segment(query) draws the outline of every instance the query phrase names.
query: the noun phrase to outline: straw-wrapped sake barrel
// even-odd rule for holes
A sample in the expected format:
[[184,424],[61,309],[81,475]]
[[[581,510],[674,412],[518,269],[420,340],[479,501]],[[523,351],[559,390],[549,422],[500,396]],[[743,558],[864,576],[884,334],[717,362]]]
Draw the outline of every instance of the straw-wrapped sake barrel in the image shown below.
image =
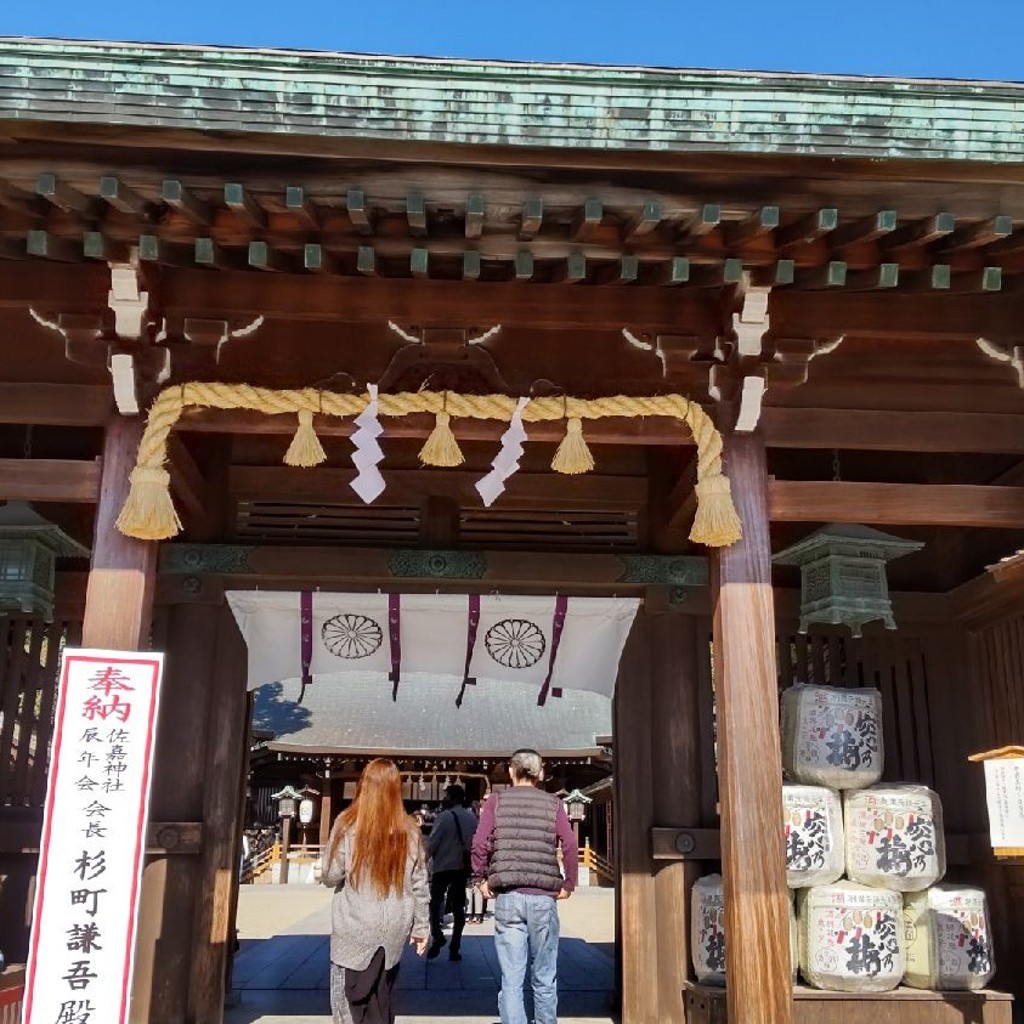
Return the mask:
[[878,782],[882,775],[884,754],[881,721],[882,712],[881,695],[877,689],[852,689],[799,685],[785,690],[782,695],[782,751],[784,772],[790,781],[840,790],[863,788]]
[[941,803],[937,794],[925,787],[903,785],[899,786],[880,786],[845,794],[846,871],[850,879],[867,885],[903,892],[921,891],[938,882],[945,873],[945,852]]
[[783,785],[784,830],[786,850],[787,884],[791,889],[804,888],[834,882],[842,876],[845,865],[842,806],[838,792],[824,787],[793,785]]
[[837,883],[801,890],[799,894],[798,934],[800,971],[806,981],[818,989],[857,993],[890,991],[899,985],[905,971],[906,955],[901,894],[887,890],[874,889],[848,882]]
[[726,973],[725,954],[725,913],[722,877],[717,873],[702,877],[695,882],[692,889],[691,906],[691,960],[698,981],[705,984],[724,985]]
[[[725,948],[726,939],[725,906],[722,877],[718,873],[699,878],[693,885],[691,900],[691,958],[697,979],[704,984],[724,985],[726,981]],[[789,894],[788,904],[789,916],[789,937],[792,974],[795,981],[798,966],[797,953],[797,927],[793,897]]]
[[984,988],[995,974],[995,967],[991,930],[985,894],[980,888],[942,885],[917,893],[908,894],[904,901],[904,918],[907,946],[907,966],[904,982],[911,987],[944,991],[974,990]]

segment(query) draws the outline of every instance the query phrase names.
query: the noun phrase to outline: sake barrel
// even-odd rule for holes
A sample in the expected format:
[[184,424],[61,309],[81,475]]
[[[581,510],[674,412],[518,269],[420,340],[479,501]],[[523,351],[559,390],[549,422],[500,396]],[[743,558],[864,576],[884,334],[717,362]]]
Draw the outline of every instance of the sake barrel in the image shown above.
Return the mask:
[[798,685],[784,691],[782,695],[782,750],[784,770],[789,781],[841,790],[863,788],[878,782],[882,776],[884,752],[881,723],[882,709],[880,692],[874,688],[856,689]]
[[[708,984],[724,985],[726,978],[725,949],[726,938],[724,893],[722,879],[719,874],[712,874],[697,880],[693,885],[691,901],[691,958],[698,981]],[[793,897],[790,893],[788,900],[789,936],[792,976],[795,981],[798,967],[797,948],[797,924]]]
[[718,874],[711,874],[698,879],[693,885],[691,903],[691,958],[698,982],[715,985],[724,985],[726,972],[725,953],[725,915],[722,877]]
[[825,787],[794,785],[783,785],[784,834],[786,850],[787,884],[792,889],[802,888],[834,882],[842,876],[845,865],[845,851],[841,800],[837,792]]
[[846,872],[851,880],[875,887],[907,892],[924,890],[939,881],[945,873],[945,853],[941,803],[937,794],[925,787],[903,785],[875,787],[846,793],[845,801]]
[[904,981],[908,986],[933,990],[960,991],[984,988],[994,975],[995,969],[991,929],[984,890],[971,887],[940,885],[918,893],[907,894],[904,901],[904,918],[907,947],[907,966]]
[[905,971],[906,955],[901,894],[888,890],[871,888],[846,881],[799,891],[798,937],[800,970],[806,982],[819,989],[858,993],[891,991],[899,985]]

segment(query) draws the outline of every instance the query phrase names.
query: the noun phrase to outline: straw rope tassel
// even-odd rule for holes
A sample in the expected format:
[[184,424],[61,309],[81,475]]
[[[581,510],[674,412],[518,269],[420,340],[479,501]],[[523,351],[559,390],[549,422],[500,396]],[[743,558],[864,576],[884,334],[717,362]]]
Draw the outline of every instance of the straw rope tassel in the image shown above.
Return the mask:
[[723,445],[721,437],[708,415],[698,404],[690,402],[687,409],[686,421],[692,432],[698,449],[697,481],[695,488],[697,503],[695,517],[689,536],[692,541],[712,547],[724,547],[735,543],[742,535],[742,525],[732,500],[730,482],[723,474],[721,456]]
[[567,420],[567,430],[551,463],[551,468],[559,473],[567,475],[578,475],[592,471],[596,465],[582,432],[582,422],[579,416],[573,416]]
[[461,465],[465,460],[450,425],[450,416],[445,410],[437,411],[435,426],[420,452],[419,456],[422,464],[438,467],[453,467]]
[[[116,524],[121,533],[144,540],[164,540],[179,533],[181,525],[169,493],[170,478],[166,469],[168,436],[185,408],[247,409],[266,414],[300,414],[299,426],[293,446],[312,450],[312,415],[317,412],[336,418],[357,416],[367,408],[368,397],[307,389],[281,390],[218,382],[193,382],[166,388],[152,405],[131,476],[130,492]],[[561,473],[587,472],[595,465],[582,434],[582,418],[657,416],[685,422],[697,444],[697,510],[690,537],[694,542],[714,547],[728,546],[740,538],[742,529],[722,466],[723,439],[702,406],[679,395],[637,397],[620,395],[587,400],[556,397],[532,399],[523,411],[523,424],[567,420],[567,431],[551,467]],[[466,418],[509,421],[516,409],[516,399],[502,395],[469,395],[425,392],[380,395],[379,413],[383,418],[433,412],[438,422],[421,455],[425,463],[436,465],[460,465],[463,458],[449,426],[449,413]],[[309,432],[305,433],[303,412],[309,415]],[[306,434],[300,447],[299,434]]]
[[313,467],[326,461],[326,454],[313,426],[313,413],[307,409],[299,409],[298,414],[298,427],[290,445],[284,457],[284,463],[290,466],[303,467]]
[[130,473],[130,492],[115,524],[122,534],[144,540],[164,540],[174,536],[181,531],[181,523],[170,495],[170,476],[164,465],[167,457],[166,442],[169,431],[180,415],[183,405],[181,388],[172,388],[164,391],[153,405],[148,416],[146,429],[141,440],[135,469]]

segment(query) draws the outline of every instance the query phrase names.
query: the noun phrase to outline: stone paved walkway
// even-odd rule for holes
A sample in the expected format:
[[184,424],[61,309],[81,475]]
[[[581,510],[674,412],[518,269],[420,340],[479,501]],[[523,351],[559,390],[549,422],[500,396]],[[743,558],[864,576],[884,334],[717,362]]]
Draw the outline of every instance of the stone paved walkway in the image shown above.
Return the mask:
[[[258,885],[241,887],[238,921],[241,948],[234,965],[234,985],[239,1002],[226,1013],[225,1024],[329,1024],[328,973],[328,937],[330,925],[330,892],[318,886],[283,886]],[[483,925],[467,925],[462,944],[463,961],[450,963],[445,951],[433,962],[417,958],[411,949],[405,955],[398,981],[398,1017],[400,1024],[431,1024],[435,1021],[492,1024],[497,1020],[498,967],[494,951],[492,922],[489,918]],[[562,937],[559,960],[559,1022],[610,1022],[614,994],[614,896],[610,889],[583,889],[560,907]]]

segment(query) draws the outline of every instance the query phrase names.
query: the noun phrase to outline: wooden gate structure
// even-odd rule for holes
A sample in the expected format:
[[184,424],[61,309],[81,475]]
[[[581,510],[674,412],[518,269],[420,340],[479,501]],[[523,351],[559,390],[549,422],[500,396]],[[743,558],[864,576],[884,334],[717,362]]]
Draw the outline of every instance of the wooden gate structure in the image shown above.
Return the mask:
[[[616,703],[616,826],[624,1024],[683,1020],[689,884],[721,863],[728,903],[728,1019],[736,1024],[782,1024],[807,1018],[808,998],[792,999],[780,809],[778,687],[797,681],[879,686],[886,704],[887,777],[933,784],[944,800],[952,877],[986,885],[995,917],[1000,986],[1024,996],[1024,867],[992,860],[974,750],[1024,741],[1024,587],[1013,555],[1024,528],[1024,181],[1024,92],[1020,86],[493,64],[212,49],[1,40],[0,58],[0,499],[28,501],[92,550],[91,564],[61,563],[53,625],[15,616],[0,620],[0,945],[12,961],[23,957],[59,644],[167,651],[136,973],[133,1021],[219,1023],[231,946],[246,745],[245,649],[222,595],[228,586],[641,595],[645,601],[622,660]],[[659,416],[585,420],[595,472],[571,477],[549,470],[565,422],[530,423],[522,467],[489,509],[472,486],[488,470],[506,423],[453,417],[464,465],[422,468],[416,455],[436,420],[424,413],[385,421],[384,495],[367,507],[351,492],[351,420],[312,415],[328,463],[310,470],[281,465],[296,416],[190,407],[172,432],[166,469],[184,532],[163,542],[132,540],[116,530],[149,405],[162,389],[199,381],[346,393],[449,392],[574,399],[685,394],[714,416],[744,535],[712,552],[686,539],[694,517],[695,447],[682,424]],[[925,545],[889,567],[898,630],[797,632],[797,577],[770,564],[772,554],[827,522],[879,524]],[[892,1000],[886,1020],[922,1020],[920,1003]],[[1005,1020],[1005,1004],[979,998],[974,1019]],[[855,995],[831,1003],[856,1013]]]

